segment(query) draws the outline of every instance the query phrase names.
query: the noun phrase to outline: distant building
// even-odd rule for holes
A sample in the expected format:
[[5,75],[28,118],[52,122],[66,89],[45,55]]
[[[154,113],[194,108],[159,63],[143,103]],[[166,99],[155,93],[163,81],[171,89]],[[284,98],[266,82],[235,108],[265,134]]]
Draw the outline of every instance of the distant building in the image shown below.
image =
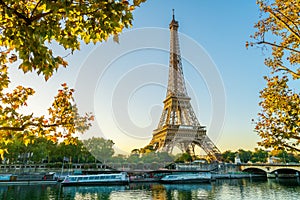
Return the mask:
[[241,161],[238,155],[235,157],[235,164],[240,164],[241,162]]
[[280,163],[280,158],[274,156],[270,156],[270,158],[269,156],[267,162],[271,164],[274,163]]

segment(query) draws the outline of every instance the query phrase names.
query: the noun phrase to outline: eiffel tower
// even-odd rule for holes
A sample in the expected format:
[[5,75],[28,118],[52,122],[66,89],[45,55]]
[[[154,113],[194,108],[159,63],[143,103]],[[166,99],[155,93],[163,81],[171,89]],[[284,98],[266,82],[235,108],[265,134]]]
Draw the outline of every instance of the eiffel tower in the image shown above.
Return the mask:
[[175,20],[174,11],[173,9],[173,18],[169,26],[170,30],[170,50],[169,73],[168,85],[166,99],[163,101],[164,107],[158,126],[153,132],[153,136],[148,146],[152,146],[153,149],[157,151],[164,151],[170,153],[172,153],[174,147],[178,147],[183,152],[188,152],[191,156],[195,156],[195,146],[198,146],[205,151],[210,160],[219,160],[221,154],[219,150],[209,138],[206,134],[206,130],[204,126],[201,126],[195,114],[190,102],[191,98],[188,96],[185,84],[180,53],[178,34],[177,30],[179,26],[178,21]]

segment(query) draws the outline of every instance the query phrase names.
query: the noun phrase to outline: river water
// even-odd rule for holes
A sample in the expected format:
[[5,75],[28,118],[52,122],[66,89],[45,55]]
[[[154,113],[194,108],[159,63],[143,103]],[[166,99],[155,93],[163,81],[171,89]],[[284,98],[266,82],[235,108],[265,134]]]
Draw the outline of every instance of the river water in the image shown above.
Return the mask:
[[127,186],[101,186],[67,187],[60,187],[60,185],[38,185],[8,186],[0,185],[0,199],[7,200],[11,199],[24,200],[46,200],[50,199],[81,200],[99,199],[104,200],[145,200],[149,199],[158,200],[166,200],[170,199],[179,200],[188,200],[192,199],[196,200],[200,199],[215,200],[267,200],[271,199],[278,200],[300,200],[300,181],[296,179],[227,179],[225,180],[218,180],[211,183],[201,184],[170,184],[168,185],[155,183],[141,184],[131,184]]

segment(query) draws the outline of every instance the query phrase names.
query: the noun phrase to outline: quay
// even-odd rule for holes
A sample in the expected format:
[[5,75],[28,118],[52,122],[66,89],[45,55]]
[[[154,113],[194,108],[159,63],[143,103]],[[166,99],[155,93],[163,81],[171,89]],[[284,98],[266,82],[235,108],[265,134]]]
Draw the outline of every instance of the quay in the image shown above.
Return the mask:
[[[300,164],[245,164],[241,163],[237,164],[229,163],[193,164],[174,163],[166,165],[170,168],[162,168],[159,166],[153,169],[144,167],[151,166],[146,164],[141,168],[128,168],[120,167],[122,168],[115,169],[106,165],[100,164],[92,164],[87,168],[88,164],[71,164],[66,170],[58,167],[54,168],[49,168],[44,165],[0,165],[0,184],[8,183],[13,184],[50,184],[55,183],[67,175],[76,174],[95,174],[106,173],[127,172],[131,182],[157,182],[164,176],[171,174],[206,172],[211,172],[212,181],[218,179],[257,178],[255,177],[276,178],[299,178],[300,170]],[[11,174],[10,179],[8,179],[4,177]]]

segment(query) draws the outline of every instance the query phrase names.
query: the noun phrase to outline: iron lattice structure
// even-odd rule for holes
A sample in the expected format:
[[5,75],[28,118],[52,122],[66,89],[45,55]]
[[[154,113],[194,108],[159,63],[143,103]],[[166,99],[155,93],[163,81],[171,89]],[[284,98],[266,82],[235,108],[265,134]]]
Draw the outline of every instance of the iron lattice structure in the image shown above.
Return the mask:
[[203,149],[211,160],[219,160],[221,154],[219,150],[209,138],[206,134],[206,130],[204,126],[201,126],[195,114],[190,102],[191,98],[188,96],[185,84],[183,72],[179,45],[178,30],[179,25],[175,18],[173,12],[173,18],[169,26],[170,30],[170,50],[169,73],[168,85],[166,99],[163,101],[164,107],[158,126],[153,132],[153,136],[148,146],[152,146],[157,151],[165,151],[171,153],[176,145],[182,152],[186,152],[193,156],[195,155],[195,146],[198,146]]

